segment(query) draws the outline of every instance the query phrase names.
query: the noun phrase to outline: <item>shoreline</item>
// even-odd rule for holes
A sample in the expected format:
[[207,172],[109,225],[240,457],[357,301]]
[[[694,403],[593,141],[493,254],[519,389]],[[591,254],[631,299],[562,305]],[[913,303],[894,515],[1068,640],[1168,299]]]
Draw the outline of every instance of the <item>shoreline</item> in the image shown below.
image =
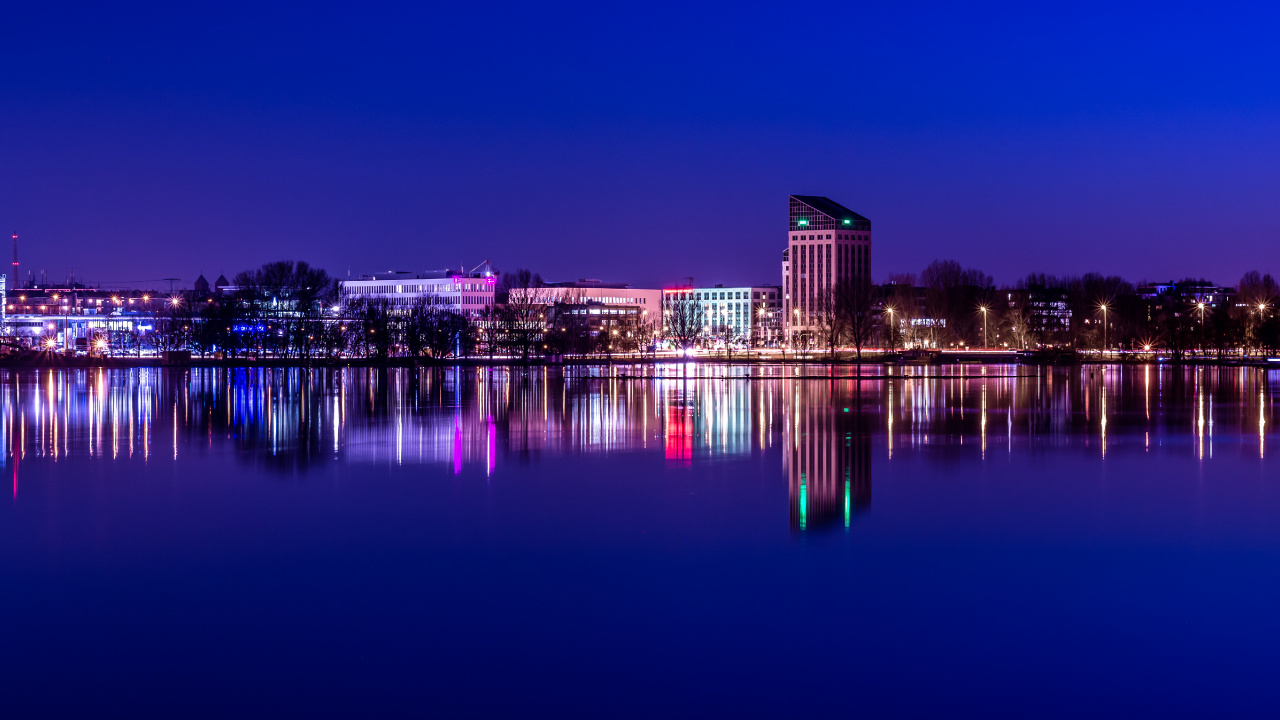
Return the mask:
[[757,366],[876,366],[915,367],[971,365],[1067,366],[1074,365],[1163,365],[1229,367],[1274,367],[1280,370],[1280,364],[1265,357],[1221,358],[1192,357],[1175,360],[1144,353],[1140,356],[1109,358],[1084,358],[1036,357],[984,354],[939,354],[924,361],[881,356],[858,360],[847,357],[828,358],[808,356],[802,358],[773,356],[628,357],[624,356],[575,358],[553,361],[542,358],[519,359],[453,358],[443,360],[394,358],[384,360],[352,358],[334,359],[305,359],[291,358],[231,359],[193,358],[179,362],[166,362],[164,357],[67,357],[46,352],[20,357],[0,357],[0,368],[17,369],[71,368],[79,369],[192,368],[314,368],[365,367],[385,368],[426,367],[606,367],[618,365],[696,364]]

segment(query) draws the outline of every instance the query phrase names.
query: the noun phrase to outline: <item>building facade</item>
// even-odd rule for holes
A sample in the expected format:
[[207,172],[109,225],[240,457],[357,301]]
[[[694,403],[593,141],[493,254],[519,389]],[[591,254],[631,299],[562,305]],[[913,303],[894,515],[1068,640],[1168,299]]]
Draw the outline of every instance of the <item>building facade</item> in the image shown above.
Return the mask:
[[576,324],[588,327],[593,333],[626,326],[633,332],[645,332],[647,341],[652,341],[652,334],[661,312],[662,290],[657,289],[635,288],[623,283],[607,283],[597,280],[581,279],[576,281],[547,283],[537,287],[511,289],[510,296],[515,303],[527,298],[530,303],[554,308],[555,312],[548,314],[574,320]]
[[669,288],[664,291],[664,300],[668,302],[678,294],[688,294],[701,305],[705,321],[704,334],[710,339],[746,344],[753,347],[765,347],[781,343],[784,337],[782,323],[782,287],[769,285],[729,287],[717,285],[703,288]]
[[393,305],[408,306],[424,299],[451,310],[475,317],[494,304],[498,276],[487,265],[467,273],[462,271],[395,272],[381,273],[341,282],[342,290],[347,297],[385,300]]
[[0,291],[4,291],[3,318],[6,330],[22,345],[60,351],[87,348],[91,339],[103,339],[113,347],[122,346],[124,336],[145,336],[154,326],[153,318],[157,309],[171,301],[171,297],[152,291],[122,290],[106,290],[78,285],[73,287],[47,287],[35,286],[15,289],[9,293],[4,279],[0,277]]
[[839,284],[855,282],[870,283],[871,224],[868,219],[825,197],[794,195],[789,197],[789,218],[788,241],[782,260],[783,298],[782,311],[789,341],[794,344],[799,337],[810,334],[815,330],[824,302]]

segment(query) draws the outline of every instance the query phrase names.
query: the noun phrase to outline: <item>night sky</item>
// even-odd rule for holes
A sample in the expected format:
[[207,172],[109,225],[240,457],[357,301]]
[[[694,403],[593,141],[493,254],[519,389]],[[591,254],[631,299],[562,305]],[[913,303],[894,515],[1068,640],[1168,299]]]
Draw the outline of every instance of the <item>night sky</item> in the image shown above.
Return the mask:
[[695,3],[481,4],[176,3],[79,7],[8,2],[0,16],[0,229],[22,234],[22,268],[101,283],[145,283],[159,278],[227,274],[279,258],[305,259],[338,275],[476,265],[488,258],[502,270],[528,266],[550,279],[599,278],[652,286],[694,277],[697,284],[779,283],[788,193],[827,195],[873,220],[873,277],[920,270],[934,258],[952,258],[1010,283],[1030,271],[1075,274],[1094,270],[1138,280],[1197,276],[1232,284],[1247,270],[1280,271],[1280,12],[1273,6],[1246,12],[1222,4],[1137,6],[1039,3],[967,8],[896,3]]

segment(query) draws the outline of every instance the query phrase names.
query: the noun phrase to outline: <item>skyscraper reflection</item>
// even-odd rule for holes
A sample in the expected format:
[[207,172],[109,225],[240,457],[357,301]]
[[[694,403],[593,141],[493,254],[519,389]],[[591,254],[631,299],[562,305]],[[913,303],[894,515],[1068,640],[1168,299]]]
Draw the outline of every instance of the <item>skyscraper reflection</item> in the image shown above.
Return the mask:
[[963,457],[989,462],[1011,453],[1066,447],[1103,459],[1125,453],[1173,449],[1205,462],[1234,445],[1250,457],[1265,458],[1280,372],[1250,368],[970,366],[868,369],[856,380],[852,368],[677,366],[597,368],[499,367],[255,369],[61,369],[0,371],[0,463],[11,463],[15,496],[21,493],[21,462],[83,456],[121,462],[187,462],[220,453],[280,473],[302,473],[319,464],[437,465],[457,474],[491,476],[506,464],[535,462],[543,455],[660,453],[668,466],[682,467],[723,458],[768,458],[787,477],[791,526],[800,531],[848,524],[870,504],[872,455],[889,464],[913,455],[940,460]]
[[793,530],[806,531],[833,526],[849,527],[854,515],[869,508],[871,500],[871,444],[868,415],[873,411],[863,407],[863,382],[845,379],[828,380],[785,380],[783,462],[788,481],[790,505],[790,523]]

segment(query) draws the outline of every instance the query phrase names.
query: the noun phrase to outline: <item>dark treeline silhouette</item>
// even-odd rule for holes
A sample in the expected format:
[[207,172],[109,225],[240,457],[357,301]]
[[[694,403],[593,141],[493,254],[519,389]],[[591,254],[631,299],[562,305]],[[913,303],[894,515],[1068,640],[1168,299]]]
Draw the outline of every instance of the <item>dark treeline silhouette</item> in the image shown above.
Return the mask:
[[[239,273],[222,292],[172,297],[154,312],[152,332],[104,339],[117,352],[186,350],[203,357],[296,359],[409,358],[436,361],[459,357],[530,359],[539,357],[647,352],[663,337],[671,347],[687,349],[720,339],[726,348],[734,340],[710,325],[699,302],[675,293],[665,301],[662,319],[622,315],[601,319],[575,288],[547,285],[537,273],[523,269],[502,275],[492,304],[469,314],[429,296],[405,305],[378,298],[344,296],[339,281],[305,262],[279,261]],[[821,348],[832,355],[849,348],[860,359],[865,348],[989,348],[1159,351],[1179,358],[1191,354],[1221,357],[1276,352],[1280,345],[1280,320],[1275,313],[1280,287],[1272,276],[1250,271],[1228,288],[1195,277],[1167,283],[1136,283],[1095,273],[1066,277],[1035,273],[999,288],[988,274],[947,259],[930,263],[919,275],[894,275],[881,287],[857,280],[844,282],[815,298],[812,330],[786,338],[792,347]]]
[[[502,275],[494,303],[475,313],[465,313],[430,295],[404,306],[385,299],[343,295],[339,282],[327,273],[304,262],[280,261],[238,273],[224,292],[171,297],[154,315],[152,331],[136,339],[136,347],[163,351],[188,350],[200,357],[310,359],[365,358],[369,359],[410,358],[433,360],[477,356],[529,359],[549,354],[566,355],[641,351],[653,343],[653,330],[638,319],[621,318],[605,329],[590,324],[581,299],[570,292],[545,296],[538,291],[546,287],[538,274],[523,269]],[[112,348],[130,347],[126,339],[112,338]]]
[[997,288],[990,277],[978,270],[963,268],[955,261],[934,261],[919,276],[897,275],[878,289],[875,301],[881,321],[882,340],[887,346],[947,348],[952,347],[1004,347],[1030,350],[1049,347],[1088,350],[1130,350],[1167,352],[1179,358],[1191,353],[1224,356],[1232,354],[1275,353],[1280,344],[1280,321],[1275,312],[1280,290],[1272,276],[1249,271],[1235,286],[1220,287],[1204,279],[1189,278],[1169,283],[1132,283],[1120,277],[1093,273],[1067,277],[1033,273],[1011,285]]

